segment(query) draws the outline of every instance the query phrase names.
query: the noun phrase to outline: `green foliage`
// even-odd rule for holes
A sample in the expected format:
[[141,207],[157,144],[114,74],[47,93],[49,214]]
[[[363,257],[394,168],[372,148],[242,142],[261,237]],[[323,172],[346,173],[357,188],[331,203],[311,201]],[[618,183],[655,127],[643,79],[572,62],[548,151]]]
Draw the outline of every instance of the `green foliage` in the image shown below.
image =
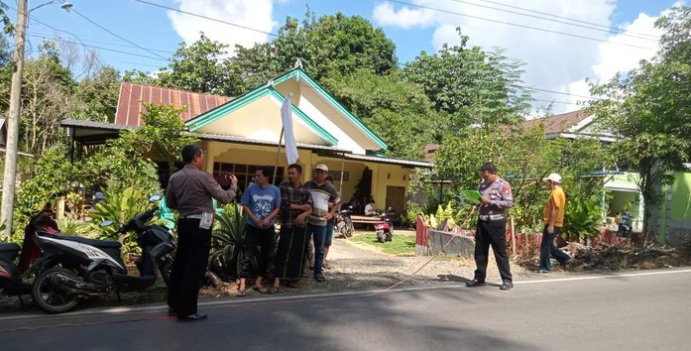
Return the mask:
[[656,22],[656,26],[665,31],[661,40],[662,51],[651,61],[642,61],[638,68],[624,75],[619,75],[604,84],[592,84],[590,93],[610,98],[591,102],[591,110],[595,113],[602,128],[620,136],[623,140],[615,145],[614,152],[621,163],[639,171],[641,188],[645,204],[644,223],[644,233],[649,233],[648,223],[653,209],[660,203],[658,185],[670,182],[669,172],[682,168],[684,162],[691,160],[691,142],[688,137],[691,133],[691,94],[689,90],[691,83],[691,39],[688,34],[691,23],[691,9],[687,6],[676,6]]
[[142,114],[143,125],[137,129],[129,129],[121,132],[120,137],[109,141],[108,145],[112,154],[120,154],[125,157],[152,157],[172,161],[180,160],[180,155],[183,147],[198,141],[195,137],[187,135],[179,135],[186,130],[185,124],[179,116],[184,109],[182,108],[177,109],[169,105],[159,104],[145,104],[146,112]]
[[13,231],[17,233],[21,232],[26,225],[31,214],[42,209],[46,203],[54,203],[57,196],[68,194],[80,190],[73,185],[81,185],[90,186],[89,180],[80,173],[78,168],[69,161],[63,148],[55,147],[46,151],[43,157],[33,159],[25,170],[25,176],[30,178],[21,184],[15,202],[14,210]]
[[426,144],[437,141],[436,137],[439,132],[438,124],[441,120],[440,115],[435,112],[431,103],[419,85],[408,83],[404,81],[399,73],[382,76],[377,75],[370,70],[362,69],[342,75],[334,73],[323,79],[323,83],[327,89],[379,136],[386,140],[388,145],[391,156],[410,159],[422,159],[422,150]]
[[242,84],[239,75],[234,74],[233,70],[228,69],[230,63],[228,59],[228,45],[217,41],[212,41],[201,33],[200,39],[189,46],[183,42],[173,56],[172,61],[169,65],[169,70],[165,70],[158,75],[161,85],[202,93],[230,96],[238,93]]
[[102,122],[114,122],[121,82],[120,74],[114,67],[106,66],[101,69],[92,77],[87,77],[80,82],[76,92],[76,97],[79,104],[78,108],[69,118]]
[[[123,245],[122,253],[126,258],[129,253],[139,254],[141,250],[136,242],[136,233],[132,231],[119,236],[116,234],[117,230],[128,222],[137,215],[146,211],[151,206],[148,200],[150,194],[145,193],[140,189],[136,189],[131,187],[126,189],[121,193],[110,190],[105,190],[104,193],[106,199],[99,202],[94,210],[90,215],[93,219],[92,222],[84,223],[77,229],[77,233],[101,240],[117,240]],[[108,220],[114,221],[112,225],[103,227],[99,224]]]
[[408,81],[422,85],[424,90],[438,111],[446,113],[448,117],[447,133],[452,134],[472,125],[478,125],[494,127],[516,123],[529,108],[530,92],[517,86],[521,81],[521,64],[508,58],[500,51],[486,53],[478,46],[467,48],[468,37],[462,35],[458,29],[462,44],[450,47],[446,43],[438,53],[431,55],[424,52],[412,62],[406,65],[403,71]]
[[256,45],[251,48],[237,47],[236,56],[232,61],[230,69],[243,75],[246,90],[264,84],[269,80],[293,68],[296,61],[300,58],[307,73],[318,81],[334,73],[343,75],[363,69],[380,76],[396,69],[397,60],[394,54],[395,46],[391,40],[387,38],[383,30],[374,28],[370,22],[359,16],[347,16],[341,13],[316,18],[314,13],[308,11],[301,24],[296,18],[287,17],[285,23],[279,30],[279,37],[268,43]]
[[63,131],[59,125],[59,121],[69,116],[75,109],[75,101],[73,97],[77,84],[68,68],[62,64],[56,43],[51,41],[44,41],[39,47],[39,55],[35,58],[30,58],[26,60],[23,76],[22,93],[22,105],[20,123],[20,132],[23,136],[21,146],[24,151],[28,152],[41,153],[51,146],[59,142],[64,135]]
[[593,139],[580,139],[570,140],[560,138],[549,140],[544,137],[544,126],[538,123],[535,127],[525,130],[519,127],[504,131],[498,130],[490,131],[486,134],[468,130],[463,137],[448,136],[442,148],[436,154],[438,171],[445,179],[453,179],[452,189],[456,192],[465,189],[476,189],[481,182],[480,169],[484,162],[490,161],[496,164],[502,177],[511,184],[514,198],[514,204],[509,213],[515,217],[517,228],[530,231],[540,227],[542,220],[542,210],[550,192],[542,180],[550,173],[555,172],[562,175],[564,188],[569,195],[567,207],[575,203],[582,204],[588,202],[600,195],[608,176],[604,175],[593,176],[593,172],[614,169],[614,160],[608,147]]
[[602,222],[602,217],[600,207],[596,205],[598,198],[591,198],[590,201],[571,201],[571,198],[567,203],[564,219],[564,226],[562,230],[562,236],[568,241],[572,241],[581,242],[587,239],[596,237],[600,234],[599,230]]
[[214,265],[217,261],[221,266],[223,273],[227,274],[232,278],[238,278],[241,268],[241,263],[245,241],[247,215],[242,215],[237,205],[229,204],[224,207],[224,211],[215,215],[216,222],[212,236],[212,252],[210,256],[210,264]]

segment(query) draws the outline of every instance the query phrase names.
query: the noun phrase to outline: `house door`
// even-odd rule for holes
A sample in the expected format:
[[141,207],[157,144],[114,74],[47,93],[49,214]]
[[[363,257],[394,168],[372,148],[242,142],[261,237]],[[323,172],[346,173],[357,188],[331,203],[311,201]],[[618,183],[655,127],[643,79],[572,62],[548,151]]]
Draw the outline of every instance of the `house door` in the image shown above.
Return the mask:
[[406,202],[405,197],[405,187],[401,187],[387,186],[386,205],[387,210],[390,206],[394,210],[397,216],[403,213],[405,206]]

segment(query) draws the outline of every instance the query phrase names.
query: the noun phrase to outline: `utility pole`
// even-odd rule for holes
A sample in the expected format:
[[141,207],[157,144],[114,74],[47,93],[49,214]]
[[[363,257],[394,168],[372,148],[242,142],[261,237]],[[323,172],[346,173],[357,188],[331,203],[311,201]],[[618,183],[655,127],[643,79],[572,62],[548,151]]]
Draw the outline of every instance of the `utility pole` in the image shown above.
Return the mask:
[[12,223],[13,219],[13,205],[15,193],[18,150],[19,136],[19,123],[21,112],[21,97],[23,70],[25,47],[26,27],[28,16],[28,0],[18,0],[18,9],[15,45],[10,102],[9,115],[7,121],[7,139],[5,165],[3,181],[2,202],[0,221],[6,223],[6,229],[5,236],[10,237],[13,231]]

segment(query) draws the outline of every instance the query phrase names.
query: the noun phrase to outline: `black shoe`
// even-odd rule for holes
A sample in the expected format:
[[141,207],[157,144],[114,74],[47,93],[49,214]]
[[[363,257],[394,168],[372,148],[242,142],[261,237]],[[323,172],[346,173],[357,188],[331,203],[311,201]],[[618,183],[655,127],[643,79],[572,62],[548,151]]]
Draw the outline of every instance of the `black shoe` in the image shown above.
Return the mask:
[[178,317],[178,321],[181,322],[193,322],[205,320],[207,319],[207,314],[202,314],[196,313],[198,314],[187,315],[189,316]]
[[325,275],[320,274],[319,275],[315,275],[315,279],[316,281],[321,283],[326,281],[325,277],[323,276]]
[[567,268],[568,266],[573,260],[574,259],[570,258],[569,259],[561,263],[560,264],[562,268]]
[[543,269],[541,269],[537,272],[541,274],[545,274],[552,273],[549,270]]
[[170,307],[168,310],[168,316],[172,317],[173,316],[177,316],[177,313],[174,308]]
[[513,284],[511,281],[507,280],[505,280],[502,285],[501,284],[500,290],[505,291],[509,290],[513,288]]
[[466,282],[466,286],[469,287],[478,287],[486,285],[484,280],[473,279],[472,281]]

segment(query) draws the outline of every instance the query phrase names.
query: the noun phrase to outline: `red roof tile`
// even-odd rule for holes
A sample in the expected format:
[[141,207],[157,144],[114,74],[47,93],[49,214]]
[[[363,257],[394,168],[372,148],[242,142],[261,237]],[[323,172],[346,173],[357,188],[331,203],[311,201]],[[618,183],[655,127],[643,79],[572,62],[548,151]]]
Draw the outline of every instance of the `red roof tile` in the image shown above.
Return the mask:
[[529,129],[543,122],[545,126],[545,134],[560,133],[568,132],[570,128],[576,125],[589,116],[582,110],[575,111],[552,116],[530,120],[523,122],[524,128]]
[[140,126],[143,122],[140,114],[147,112],[142,102],[158,104],[171,104],[177,108],[185,107],[180,117],[184,122],[215,108],[231,100],[233,98],[205,94],[195,93],[182,90],[123,82],[121,85],[119,98],[114,123],[119,125]]

